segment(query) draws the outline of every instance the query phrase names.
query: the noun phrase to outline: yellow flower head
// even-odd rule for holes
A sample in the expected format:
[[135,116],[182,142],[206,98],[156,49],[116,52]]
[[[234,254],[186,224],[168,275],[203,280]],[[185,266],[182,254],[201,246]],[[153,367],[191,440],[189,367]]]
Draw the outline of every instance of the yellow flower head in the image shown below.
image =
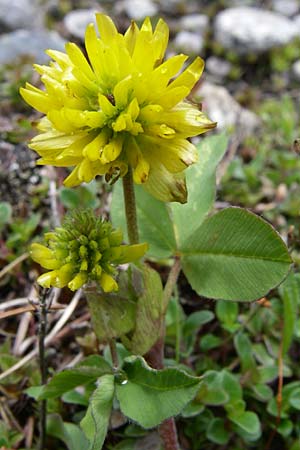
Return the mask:
[[20,90],[23,98],[33,107],[45,114],[37,126],[41,133],[32,139],[30,145],[41,157],[38,164],[49,164],[57,166],[76,166],[65,181],[65,185],[70,187],[91,181],[96,175],[105,175],[106,180],[112,182],[126,174],[128,166],[132,166],[134,182],[142,185],[153,195],[163,201],[186,201],[184,169],[197,160],[197,150],[186,138],[203,133],[215,126],[197,107],[184,100],[200,77],[205,64],[199,56],[176,78],[187,58],[183,53],[163,61],[170,31],[165,22],[160,19],[154,31],[148,17],[140,28],[133,22],[124,35],[119,34],[112,20],[106,15],[96,14],[100,37],[91,23],[86,29],[85,43],[88,60],[76,44],[66,43],[66,53],[50,50],[46,51],[53,60],[49,66],[35,66],[45,86],[45,91],[28,84]]
[[105,292],[118,291],[118,285],[113,277],[116,273],[115,265],[126,263],[139,259],[144,255],[148,248],[148,244],[122,245],[122,231],[113,229],[111,224],[95,217],[91,211],[80,211],[67,216],[62,227],[45,234],[46,246],[36,243],[32,243],[30,252],[32,259],[50,271],[43,274],[37,280],[40,285],[47,288],[52,286],[61,288],[67,286],[73,291],[78,289],[90,281],[97,281]]

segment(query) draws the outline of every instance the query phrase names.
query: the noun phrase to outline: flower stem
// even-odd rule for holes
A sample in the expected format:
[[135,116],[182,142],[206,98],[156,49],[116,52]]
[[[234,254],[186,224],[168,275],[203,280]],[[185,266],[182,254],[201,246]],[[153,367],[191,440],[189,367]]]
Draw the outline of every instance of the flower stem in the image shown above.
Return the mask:
[[[164,450],[180,450],[175,421],[173,417],[164,421],[159,427],[159,433],[163,443]],[[164,366],[164,347],[165,327],[164,316],[163,319],[159,339],[145,356],[148,363],[155,369],[162,369]],[[180,258],[176,257],[173,265],[171,269],[164,289],[163,298],[163,315],[166,312],[167,306],[176,284],[181,269]]]
[[130,244],[135,244],[139,242],[138,228],[137,221],[136,207],[134,187],[132,172],[131,166],[130,168],[129,166],[127,174],[123,178],[123,190],[126,216],[128,237]]
[[[41,384],[44,385],[47,383],[47,364],[45,354],[45,340],[47,329],[47,294],[45,289],[41,295],[40,301],[39,322],[39,363],[41,378]],[[40,413],[39,428],[40,432],[39,443],[39,450],[44,450],[46,442],[46,425],[47,403],[46,399],[40,402]]]
[[114,369],[118,369],[119,365],[117,349],[116,342],[114,339],[110,339],[112,340],[109,340],[109,345],[112,361]]

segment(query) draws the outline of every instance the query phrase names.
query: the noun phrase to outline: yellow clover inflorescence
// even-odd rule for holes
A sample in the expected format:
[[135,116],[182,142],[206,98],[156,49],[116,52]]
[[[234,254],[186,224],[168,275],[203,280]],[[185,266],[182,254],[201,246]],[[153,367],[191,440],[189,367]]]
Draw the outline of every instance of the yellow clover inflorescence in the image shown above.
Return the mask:
[[101,286],[104,292],[118,291],[118,285],[114,278],[117,271],[114,266],[137,260],[144,255],[148,247],[147,243],[131,245],[122,245],[122,230],[113,228],[110,222],[106,222],[97,217],[90,211],[80,211],[66,217],[63,226],[45,234],[46,246],[38,243],[32,243],[30,251],[31,257],[43,267],[50,270],[39,277],[37,281],[42,286],[48,288],[52,286],[61,288],[67,286],[73,291],[78,289],[90,281],[95,281]]
[[107,182],[112,182],[126,174],[130,165],[135,183],[142,184],[147,191],[160,200],[185,202],[187,197],[183,170],[197,160],[197,149],[187,138],[203,133],[215,126],[196,106],[184,100],[200,77],[204,66],[203,60],[198,57],[174,79],[181,69],[187,58],[183,53],[163,61],[168,41],[169,31],[166,23],[160,18],[154,31],[149,18],[145,19],[140,29],[133,21],[124,35],[120,34],[109,17],[102,14],[95,14],[100,35],[99,38],[93,24],[87,26],[85,43],[88,60],[76,44],[66,43],[66,53],[52,50],[46,51],[53,60],[49,65],[35,65],[46,90],[41,90],[28,83],[21,91],[23,98],[32,106],[46,115],[39,121],[38,128],[40,133],[31,140],[30,145],[41,157],[38,163],[65,167],[76,166],[65,181],[65,185],[70,187],[91,181],[96,175],[105,175]]

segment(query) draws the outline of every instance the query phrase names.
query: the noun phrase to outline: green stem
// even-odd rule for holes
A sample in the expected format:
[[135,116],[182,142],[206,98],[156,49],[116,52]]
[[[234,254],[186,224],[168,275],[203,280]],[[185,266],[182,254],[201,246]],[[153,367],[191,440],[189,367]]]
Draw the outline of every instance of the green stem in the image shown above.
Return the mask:
[[[147,354],[146,353],[145,357],[150,366],[156,369],[163,369],[164,365],[164,345],[165,329],[164,316],[170,299],[177,282],[177,280],[181,270],[180,258],[176,257],[173,265],[169,273],[163,294],[163,321],[159,337],[157,341]],[[163,443],[164,450],[180,450],[174,417],[166,420],[160,425],[158,430]]]
[[109,346],[111,354],[112,360],[113,365],[114,369],[118,369],[119,365],[117,349],[116,342],[114,339],[110,339],[112,340],[109,340]]
[[174,263],[169,273],[167,281],[165,286],[164,289],[162,302],[163,306],[163,313],[165,314],[171,297],[174,289],[176,285],[178,277],[180,273],[181,269],[181,262],[179,256],[175,256]]
[[[164,345],[164,340],[165,330],[164,317],[168,304],[181,269],[179,256],[178,258],[177,256],[171,270],[165,287],[162,301],[163,305],[163,321],[160,334],[158,340],[150,350],[147,355],[145,355],[148,362],[153,368],[159,369],[163,369]],[[123,188],[125,207],[127,226],[128,236],[130,244],[135,244],[139,242],[135,197],[132,173],[132,169],[129,167],[127,174],[123,178]],[[180,450],[178,440],[176,426],[174,418],[171,418],[164,421],[159,427],[159,433],[162,440],[164,450]]]
[[136,207],[134,187],[132,172],[131,166],[130,168],[129,166],[127,174],[123,178],[123,190],[126,216],[128,237],[130,244],[135,244],[139,242],[139,238],[137,220]]
[[[39,363],[41,378],[41,384],[44,385],[47,383],[47,366],[45,354],[45,340],[47,329],[47,294],[45,290],[44,290],[41,296],[40,302],[39,321]],[[40,402],[40,415],[39,428],[40,432],[39,443],[39,450],[44,450],[46,442],[46,425],[47,403],[46,399]]]

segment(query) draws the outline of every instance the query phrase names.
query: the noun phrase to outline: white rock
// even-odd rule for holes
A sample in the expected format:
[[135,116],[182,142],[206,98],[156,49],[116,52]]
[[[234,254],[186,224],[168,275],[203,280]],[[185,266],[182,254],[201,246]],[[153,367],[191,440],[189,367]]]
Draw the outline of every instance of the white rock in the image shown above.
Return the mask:
[[209,24],[209,17],[203,14],[190,14],[188,15],[182,16],[179,21],[179,25],[181,30],[196,32],[203,34],[207,31]]
[[205,81],[200,87],[197,92],[202,102],[203,110],[211,120],[217,122],[217,130],[222,131],[234,127],[235,131],[239,131],[244,136],[248,136],[254,133],[260,124],[259,118],[252,112],[240,106],[225,88]]
[[80,9],[69,12],[64,18],[64,25],[67,31],[74,36],[82,40],[84,40],[86,28],[88,24],[92,23],[96,24],[95,13],[100,11],[95,9]]
[[44,21],[44,14],[37,0],[0,0],[0,22],[7,28],[13,30],[21,28],[24,29],[33,29],[42,28]]
[[217,15],[214,26],[215,36],[216,41],[226,48],[231,49],[240,54],[245,54],[255,52],[263,52],[277,46],[282,46],[287,44],[298,35],[298,30],[296,24],[291,20],[277,13],[256,8],[246,7],[238,7],[224,10]]
[[158,13],[158,9],[157,5],[150,0],[124,0],[119,7],[120,9],[126,12],[127,16],[131,19],[137,20],[141,20],[148,16],[152,17]]
[[300,60],[298,60],[294,62],[292,66],[292,73],[293,77],[296,81],[300,82]]
[[202,35],[198,33],[187,31],[180,31],[176,36],[174,40],[174,45],[178,52],[179,51],[180,51],[189,55],[192,54],[198,54],[202,52],[204,41]]
[[210,74],[215,76],[216,77],[221,79],[227,76],[230,72],[232,68],[232,64],[230,62],[218,57],[214,56],[210,56],[206,61],[205,64],[206,69]]
[[300,34],[300,14],[298,15],[296,15],[293,19],[293,23],[296,25],[298,33],[298,37]]
[[300,5],[298,0],[273,0],[273,7],[274,11],[289,17],[295,15],[299,10]]
[[46,62],[50,59],[45,53],[45,49],[52,49],[64,51],[65,41],[61,38],[57,32],[53,31],[33,30],[34,31],[24,30],[18,30],[0,36],[0,64],[6,64],[13,61],[18,57],[28,55],[32,56],[36,62],[41,63]]

